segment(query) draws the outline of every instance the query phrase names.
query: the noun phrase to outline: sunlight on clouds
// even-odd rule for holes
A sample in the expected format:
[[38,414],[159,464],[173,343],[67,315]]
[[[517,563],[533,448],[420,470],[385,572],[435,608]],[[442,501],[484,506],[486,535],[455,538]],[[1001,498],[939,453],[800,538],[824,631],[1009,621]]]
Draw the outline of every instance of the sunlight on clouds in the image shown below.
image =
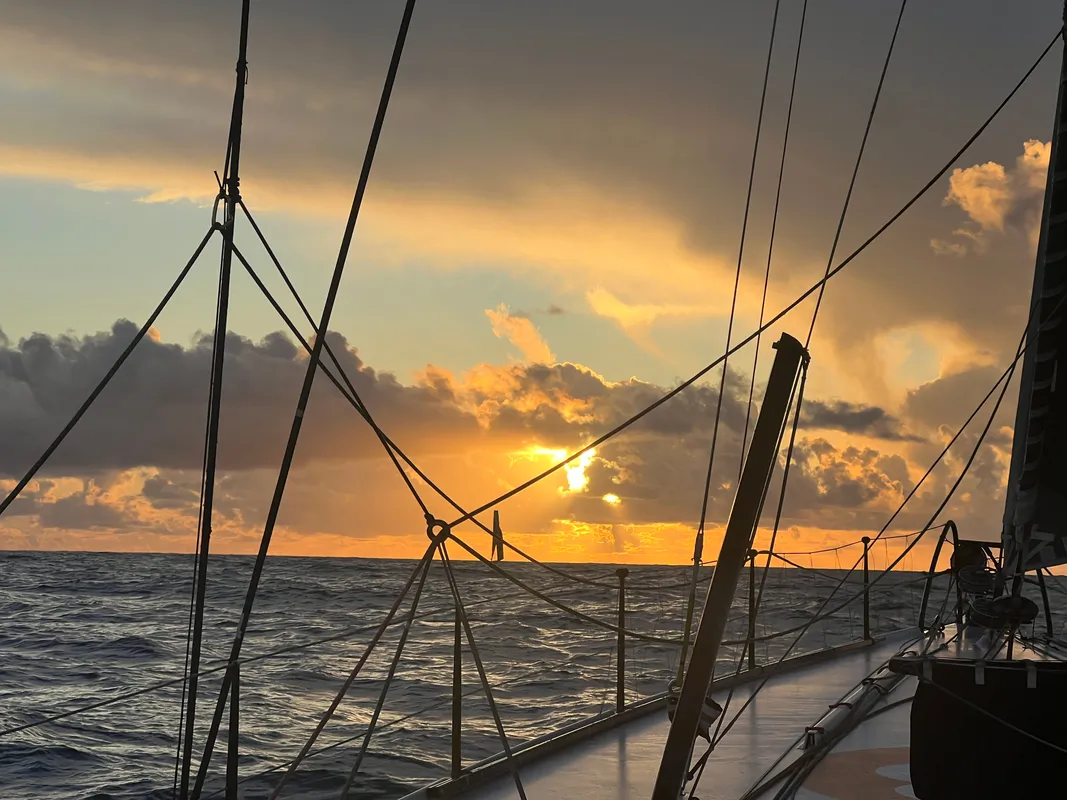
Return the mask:
[[[596,449],[590,449],[585,451],[575,460],[563,466],[566,476],[567,486],[557,489],[562,495],[584,492],[588,487],[589,479],[586,472],[596,456]],[[517,461],[526,459],[530,460],[547,457],[553,463],[561,462],[568,457],[569,453],[563,449],[546,448],[541,446],[532,446],[511,455],[512,466]]]
[[1023,229],[1031,246],[1036,248],[1040,224],[1040,206],[1050,162],[1051,142],[1030,139],[1023,143],[1023,151],[1011,168],[992,161],[965,168],[955,168],[950,177],[950,187],[942,205],[956,205],[967,214],[970,223],[952,232],[957,241],[931,240],[931,246],[938,255],[963,256],[969,248],[980,253],[986,249],[991,233],[1002,233],[1010,226]]
[[[577,182],[565,175],[543,176],[509,204],[492,203],[453,192],[401,189],[377,183],[373,199],[362,208],[360,225],[370,262],[390,266],[428,257],[441,269],[467,269],[479,265],[499,264],[501,258],[543,278],[550,276],[565,291],[583,292],[604,282],[641,296],[649,307],[672,308],[694,296],[718,297],[718,290],[733,283],[732,268],[722,259],[696,252],[688,243],[680,222],[644,204]],[[218,190],[208,165],[183,163],[171,156],[84,154],[72,150],[44,149],[0,143],[0,176],[61,180],[86,189],[142,191],[144,201],[159,202],[187,199],[208,206]],[[351,202],[351,186],[339,181],[317,183],[277,173],[244,178],[243,193],[252,207],[260,212],[277,211],[313,218],[343,218]],[[742,291],[740,302],[756,310],[762,283],[751,277],[753,292]],[[663,281],[664,269],[670,272],[670,281]],[[718,312],[728,313],[725,303]]]
[[655,321],[666,318],[685,318],[711,316],[724,310],[705,306],[696,306],[672,303],[655,303],[630,304],[621,300],[611,292],[601,286],[586,291],[586,299],[591,309],[598,315],[614,321],[638,345],[655,354],[659,351],[647,336]]
[[512,315],[506,303],[502,303],[495,309],[486,309],[485,313],[491,322],[493,333],[499,338],[506,339],[521,351],[525,360],[534,363],[553,363],[556,359],[540,332],[530,319]]
[[613,493],[610,493],[603,495],[602,500],[609,505],[616,506],[620,504],[621,500],[619,496]]

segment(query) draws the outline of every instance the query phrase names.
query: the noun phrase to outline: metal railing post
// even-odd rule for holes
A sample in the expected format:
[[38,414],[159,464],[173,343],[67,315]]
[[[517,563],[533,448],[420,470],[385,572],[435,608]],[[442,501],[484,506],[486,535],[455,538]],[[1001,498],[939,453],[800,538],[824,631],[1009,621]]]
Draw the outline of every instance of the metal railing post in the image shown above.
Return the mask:
[[621,712],[625,705],[625,580],[628,573],[628,568],[620,568],[615,571],[619,579],[618,612],[617,666],[616,709],[617,713]]
[[756,575],[755,559],[758,552],[754,549],[750,549],[748,554],[749,558],[749,582],[748,637],[746,647],[748,655],[748,666],[750,670],[754,670],[756,666],[755,655],[756,615],[756,593],[755,589]]
[[229,668],[232,676],[229,710],[229,728],[227,736],[228,754],[226,776],[226,800],[238,800],[239,725],[239,705],[240,665],[237,661]]
[[864,587],[863,600],[863,636],[865,640],[871,640],[870,617],[869,571],[869,551],[870,537],[864,536],[861,540],[863,544],[863,583]]
[[461,739],[462,717],[462,623],[459,607],[455,614],[455,630],[453,664],[452,710],[451,733],[451,776],[454,780],[460,776],[462,769],[462,743]]

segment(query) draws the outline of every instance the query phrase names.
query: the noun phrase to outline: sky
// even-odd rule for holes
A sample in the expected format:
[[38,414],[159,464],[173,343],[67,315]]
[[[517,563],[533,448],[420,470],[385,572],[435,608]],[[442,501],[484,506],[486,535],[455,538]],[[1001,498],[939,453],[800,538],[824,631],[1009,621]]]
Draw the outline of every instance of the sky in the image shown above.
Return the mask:
[[[774,3],[610,2],[506,4],[475,0],[422,0],[417,7],[327,340],[379,425],[461,506],[480,506],[608,430],[720,355],[725,347]],[[239,1],[148,4],[126,0],[0,0],[0,259],[8,284],[0,300],[0,487],[8,491],[54,437],[157,303],[209,227],[232,101]],[[1058,45],[1002,114],[922,200],[828,285],[810,347],[811,365],[778,538],[795,551],[849,542],[879,529],[1010,362],[1025,322],[1060,61]],[[190,552],[194,548],[219,249],[217,238],[116,379],[0,521],[0,548]],[[403,4],[253,1],[241,184],[244,199],[315,317],[322,306]],[[899,6],[895,3],[811,2],[806,19],[773,250],[770,234],[802,2],[780,2],[732,335],[734,343],[757,328],[769,262],[765,312],[774,314],[823,275]],[[867,238],[942,167],[1019,80],[1061,25],[1056,4],[1027,0],[986,9],[957,0],[907,6],[842,231],[835,264]],[[508,538],[542,559],[681,564],[690,558],[720,391],[717,371],[607,444],[498,508]],[[408,558],[425,549],[424,517],[368,427],[321,374],[316,382],[272,553]],[[213,551],[239,553],[256,550],[306,364],[305,354],[251,281],[238,270],[232,284]],[[754,373],[755,414],[778,335],[805,337],[815,304],[805,301],[728,364],[708,517],[709,553],[714,553],[733,500]],[[944,511],[973,539],[999,536],[1016,391],[1010,389],[968,476]],[[970,428],[893,523],[894,533],[926,525],[978,439]],[[243,218],[235,240],[306,336],[311,330]],[[450,507],[416,480],[433,513],[446,518]],[[469,525],[456,532],[487,552],[487,538]],[[765,542],[774,513],[768,503],[758,539]]]

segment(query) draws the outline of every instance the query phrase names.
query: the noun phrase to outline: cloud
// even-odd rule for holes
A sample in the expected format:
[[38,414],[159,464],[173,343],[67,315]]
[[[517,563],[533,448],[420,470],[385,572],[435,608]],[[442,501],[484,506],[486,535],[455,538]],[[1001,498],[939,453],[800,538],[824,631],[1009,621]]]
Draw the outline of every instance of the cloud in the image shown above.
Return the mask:
[[555,356],[532,321],[526,316],[521,316],[511,313],[506,303],[502,303],[495,309],[486,309],[485,313],[491,322],[493,333],[499,338],[506,339],[521,351],[526,361],[536,363],[549,363],[555,361]]
[[601,286],[586,291],[586,299],[591,309],[598,315],[612,320],[637,343],[650,349],[654,349],[647,337],[649,330],[656,321],[666,318],[679,318],[709,316],[715,313],[713,309],[689,305],[663,303],[659,304],[646,303],[640,304],[630,304],[623,301]]
[[826,402],[816,401],[805,401],[801,423],[808,428],[836,430],[851,434],[857,434],[892,441],[924,441],[919,437],[905,432],[899,419],[879,407],[854,404],[839,400]]
[[[671,314],[645,312],[700,304],[711,317],[728,313],[756,110],[769,10],[741,3],[723,18],[699,2],[674,3],[668,11],[635,0],[574,6],[561,0],[505,7],[482,0],[458,0],[445,6],[419,7],[360,222],[367,260],[383,268],[411,257],[438,268],[506,269],[574,296],[608,285],[614,298],[637,300],[611,317],[638,336]],[[135,190],[145,198],[210,200],[216,190],[210,169],[219,166],[232,89],[235,19],[230,7],[198,0],[172,8],[121,0],[52,3],[6,0],[0,31],[0,66],[7,103],[0,166],[8,175]],[[318,0],[310,4],[263,3],[254,17],[243,158],[245,196],[252,206],[297,214],[342,215],[350,202],[354,172],[375,107],[398,8]],[[872,362],[873,339],[897,326],[946,319],[959,324],[963,338],[987,348],[1017,322],[1023,263],[931,268],[930,238],[957,209],[922,208],[894,225],[892,247],[874,246],[828,291],[817,336],[826,336],[852,365]],[[975,26],[969,37],[919,53],[899,65],[909,103],[888,85],[888,115],[876,124],[928,135],[887,137],[885,149],[864,160],[864,182],[849,212],[849,232],[874,231],[964,136],[959,121],[995,102],[996,87],[1017,67],[1017,51],[1052,20],[1046,9],[1023,15],[1008,43],[1001,25],[967,10]],[[856,3],[835,16],[834,23],[859,37],[853,52],[817,51],[805,65],[812,102],[835,135],[801,125],[793,131],[768,307],[781,308],[823,272],[826,249],[853,163],[841,154],[854,148],[872,88],[869,60],[892,21],[887,10]],[[981,41],[996,55],[968,73],[967,115],[939,98],[960,95],[951,72],[931,76],[923,57],[963,61]],[[775,187],[767,179],[755,186],[748,250],[760,261]],[[763,271],[746,263],[739,305],[747,331],[758,313]],[[767,135],[780,123],[786,98],[779,94],[768,101]],[[709,97],[700,77],[711,73],[736,76]],[[1012,134],[1021,142],[1037,124],[1027,111]],[[967,244],[952,240],[941,251],[952,252]],[[558,37],[562,18],[570,34]]]
[[[366,365],[340,335],[329,334],[331,344],[378,422],[429,472],[463,503],[475,504],[516,485],[569,451],[577,450],[659,398],[666,389],[637,379],[613,382],[580,364],[527,362],[479,366],[460,375],[429,365],[411,386]],[[148,337],[5,519],[25,536],[79,531],[86,536],[105,530],[162,537],[188,537],[196,524],[210,340],[202,336],[187,347]],[[718,401],[716,380],[689,389],[586,457],[581,476],[562,473],[507,503],[503,513],[510,530],[533,533],[565,530],[568,525],[645,526],[644,533],[613,527],[612,541],[631,549],[654,531],[695,525]],[[925,447],[907,429],[930,423],[957,406],[981,376],[963,385],[926,387],[909,398],[903,420],[885,409],[833,401],[810,400],[804,426],[822,433],[800,439],[787,523],[833,530],[874,522],[910,484],[907,450],[879,450],[852,445],[858,435],[898,448]],[[316,382],[280,524],[294,542],[319,534],[362,541],[415,533],[425,523],[365,425],[320,375]],[[229,334],[216,510],[221,536],[234,547],[245,547],[264,518],[305,362],[303,354],[280,333],[256,342]],[[8,443],[0,456],[5,488],[33,461],[135,331],[131,323],[119,321],[109,332],[83,337],[35,335],[0,349],[0,439]],[[748,377],[730,372],[724,394],[709,520],[720,525],[729,513],[740,462],[748,398]],[[987,480],[996,479],[999,460],[987,463]]]
[[1025,233],[1032,248],[1036,247],[1040,228],[1041,205],[1050,158],[1051,143],[1032,139],[1024,142],[1023,151],[1011,169],[993,161],[964,168],[954,169],[950,177],[950,187],[943,204],[957,206],[967,214],[970,223],[954,232],[955,241],[931,240],[931,246],[938,255],[963,255],[970,249],[985,251],[991,236],[1011,231]]

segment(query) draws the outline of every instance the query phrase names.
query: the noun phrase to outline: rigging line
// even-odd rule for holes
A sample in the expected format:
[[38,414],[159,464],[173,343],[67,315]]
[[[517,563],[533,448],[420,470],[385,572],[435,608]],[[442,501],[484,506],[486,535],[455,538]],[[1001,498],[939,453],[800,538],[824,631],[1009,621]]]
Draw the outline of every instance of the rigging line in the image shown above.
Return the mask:
[[188,261],[156,307],[134,337],[108,371],[74,414],[66,425],[0,504],[0,516],[9,507],[70,433],[148,332],[189,273],[216,229],[213,225],[206,233]]
[[765,332],[808,298],[851,263],[887,230],[936,184],[982,134],[1021,88],[1041,63],[1062,35],[1061,29],[1007,95],[967,141],[931,179],[879,228],[848,256],[822,278],[776,314],[762,326],[712,362],[650,404],[585,447],[489,502],[465,514],[451,523],[453,527],[499,504],[544,479],[578,458],[589,449],[594,448],[626,429],[692,385],[722,362],[725,356],[734,354],[754,340],[757,334]]
[[[393,449],[400,450],[376,423],[349,377],[328,342],[324,340],[323,347],[351,395],[341,393],[352,402],[357,411],[371,427],[386,451],[423,513],[428,514],[429,510],[407,473],[398,461]],[[246,217],[251,224],[265,250],[308,321],[314,329],[314,320],[277,256],[252,216],[246,205],[242,202],[241,207]],[[277,312],[295,330],[287,315],[249,265],[245,260],[244,266]],[[311,348],[297,332],[298,337],[310,353]],[[325,365],[320,365],[321,369],[326,370]]]
[[[702,558],[706,519],[710,496],[715,455],[728,370],[728,356],[731,343],[750,212],[768,86],[781,0],[776,0],[773,14],[755,134],[742,223],[726,339],[727,354],[723,359],[714,421],[700,515],[694,541],[693,570],[682,635],[683,647],[678,666],[678,680],[680,684],[685,665],[689,639],[691,634],[695,607],[697,580]],[[743,468],[745,454],[743,445],[739,461],[739,476]]]
[[[417,475],[460,513],[464,513],[463,508],[426,476],[396,444],[374,423],[350,380],[329,346],[326,342],[324,346],[346,386],[342,386],[340,381],[326,365],[320,368],[342,395],[375,430],[424,513],[429,513],[428,508],[412,484],[404,469],[397,462],[397,455],[407,463]],[[234,253],[256,285],[305,350],[311,352],[311,346],[256,272],[242,252],[235,245]],[[605,583],[571,574],[536,559],[505,539],[504,545],[522,557],[553,573],[572,581],[615,591],[617,585]],[[478,519],[472,518],[472,522],[487,533],[492,534],[492,530]],[[639,590],[657,590],[673,587],[669,585],[665,587],[643,587]],[[296,295],[297,301],[303,306],[302,300]]]
[[[1030,322],[1030,318],[1019,341],[1016,356],[946,445],[934,461],[883,526],[876,536],[872,537],[869,544],[873,544],[882,539],[888,528],[927,479],[1000,386],[1001,390],[993,410],[978,440],[976,447],[980,446],[992,423],[994,416],[1002,401],[1015,369],[1027,348],[1026,335]],[[906,545],[900,556],[868,585],[874,585],[909,553],[915,545],[932,527],[934,522],[949,500],[976,456],[977,448],[971,456],[956,482],[925,528],[917,534],[915,540]],[[822,606],[820,612],[846,582],[862,561],[862,553],[841,579]],[[1053,312],[1067,300],[1066,296],[1059,301]],[[1037,305],[1033,304],[1031,310],[1031,319],[1036,310]]]
[[[497,688],[519,682],[544,673],[544,671],[574,663],[572,655],[564,659],[547,665],[540,664],[532,669],[514,676],[500,680],[496,685]],[[451,695],[404,715],[382,722],[377,729],[381,730],[402,723],[450,703]],[[352,735],[310,752],[306,758],[312,758],[355,741],[365,735],[365,729]],[[247,775],[239,780],[238,784],[242,785],[253,780],[266,777],[288,767],[289,761],[251,775]],[[482,689],[480,684],[462,693],[464,699],[480,693]],[[205,795],[204,800],[219,796],[225,792],[225,786]],[[591,658],[597,659],[606,653],[610,653],[615,644],[613,644],[605,650],[592,653]]]
[[366,731],[355,762],[340,795],[341,800],[345,800],[362,763],[380,715],[393,681],[415,618],[418,606],[432,559],[427,559],[413,599],[410,612],[401,632],[394,656],[391,663]]
[[[863,544],[862,540],[856,540],[851,542],[836,546],[807,551],[780,551],[774,555],[780,556],[784,555],[788,556],[793,555],[810,555],[834,552]],[[906,538],[923,533],[923,531],[911,531],[913,532],[889,535],[881,537],[881,541],[889,541],[897,539]]]
[[[404,469],[397,461],[398,456],[429,486],[460,513],[465,513],[462,507],[432,481],[374,421],[359,396],[351,380],[334,354],[327,341],[323,347],[330,357],[341,380],[340,381],[326,365],[321,366],[322,371],[344,397],[375,431],[424,514],[428,514],[429,510]],[[268,301],[302,346],[310,353],[311,346],[236,245],[234,251],[240,262]],[[504,545],[526,559],[555,574],[573,581],[614,591],[616,584],[603,583],[571,574],[535,559],[505,539]],[[297,301],[313,324],[305,306],[266,241],[261,239]],[[493,531],[478,519],[472,517],[470,521],[492,536]],[[249,212],[244,210],[253,227],[259,231]]]
[[[829,274],[840,240],[846,216],[848,211],[874,118],[897,39],[905,9],[907,5],[907,0],[902,0],[896,23],[872,102],[868,119],[865,128],[833,241],[826,269]],[[805,348],[809,348],[825,289],[823,282],[818,293],[807,337],[805,341]]]
[[[766,101],[768,86],[781,0],[776,0],[774,10],[767,54],[746,195],[726,339],[727,356],[723,358],[721,375],[707,469],[700,519],[698,527],[694,560],[699,563],[703,542],[703,537],[712,479],[712,474],[728,368],[728,355],[731,343],[748,225]],[[738,472],[743,468],[744,452],[743,447]]]
[[[406,584],[395,600],[389,611],[376,630],[374,635],[336,694],[333,700],[282,778],[270,793],[269,800],[276,800],[282,789],[294,774],[335,712],[368,659],[395,615],[415,580],[416,576],[422,573],[419,579],[419,593],[428,573],[429,565],[432,561],[434,549],[432,543],[426,550],[407,580]],[[197,793],[201,792],[202,788],[198,780]]]
[[456,611],[464,630],[469,648],[477,670],[502,746],[506,762],[512,774],[520,800],[527,800],[525,792],[499,712],[473,633],[471,626],[463,605],[458,586],[447,552],[445,539],[451,537],[447,525],[443,530],[440,539],[435,539],[435,544],[445,568],[445,573],[455,605]]
[[[1015,358],[1003,375],[999,378],[993,389],[1002,384],[1001,390],[987,421],[960,473],[946,495],[930,518],[927,529],[941,513],[945,508],[971,467],[991,427],[1005,395],[1015,368],[1026,349],[1024,333]],[[878,583],[895,567],[906,557],[922,538],[920,534],[903,549],[902,553],[884,571],[879,574],[864,588],[864,593]],[[765,678],[752,693],[716,742],[720,740],[738,720],[743,712],[766,684],[769,678]],[[788,656],[799,643],[806,632],[816,620],[813,619],[799,631],[797,636],[779,661]],[[817,615],[821,614],[832,598],[844,583],[848,576],[855,568],[855,564],[817,611]],[[830,613],[835,613],[843,608],[855,598],[851,598],[833,609]],[[911,495],[910,493],[893,517],[904,507]],[[986,400],[991,396],[992,390],[983,401],[979,408],[985,405]],[[947,447],[938,458],[938,463],[947,451]],[[955,441],[959,433],[951,440]],[[929,475],[933,467],[925,474]],[[871,540],[876,541],[878,536]]]
[[[695,553],[690,589],[687,600],[682,635],[682,649],[679,659],[676,677],[676,682],[679,686],[683,680],[693,622],[693,617],[696,601],[696,588],[698,584],[697,577],[700,561]],[[768,472],[756,515],[756,525],[753,529],[752,534],[753,538],[764,509],[764,503],[771,479],[771,473]],[[789,402],[789,408],[794,402],[799,384],[799,374],[793,381]],[[779,432],[775,448],[775,453],[779,453],[785,434],[785,426]],[[703,531],[698,529],[695,551],[699,553],[703,540]],[[739,670],[746,654],[743,648],[739,658]],[[753,542],[749,541],[750,549]]]
[[186,695],[185,725],[180,783],[180,796],[187,799],[194,744],[194,728],[199,690],[198,673],[200,663],[207,592],[208,568],[212,531],[223,382],[232,265],[236,198],[239,193],[241,140],[244,108],[245,82],[244,70],[247,52],[250,0],[243,0],[240,25],[239,52],[236,68],[236,81],[228,143],[227,167],[223,184],[225,199],[216,319],[213,338],[210,389],[207,418],[206,448],[200,500],[201,518],[198,524],[199,553],[194,591],[194,609],[189,647],[189,674]]
[[[770,232],[761,303],[758,328],[762,327],[766,310],[766,305],[774,244],[780,207],[785,165],[787,155],[800,59],[803,45],[808,0],[804,0],[801,12],[796,53],[794,62],[789,99],[784,129],[782,149]],[[761,335],[757,329],[748,400],[742,440],[742,453],[745,453],[754,399],[754,391],[761,344]]]
[[[621,629],[616,625],[605,622],[559,602],[526,584],[520,579],[498,566],[493,562],[483,556],[454,533],[450,533],[448,537],[469,553],[475,558],[530,594],[548,604],[574,617],[593,625],[618,634]],[[674,639],[636,632],[624,628],[623,632],[629,638],[664,644],[677,645],[681,643],[681,639]]]
[[[328,329],[369,178],[415,6],[416,0],[406,0],[405,6],[348,218],[319,323],[316,327],[316,337],[308,363],[267,517],[263,534],[250,579],[238,628],[231,650],[230,661],[236,660],[239,656],[273,533],[279,514],[289,472],[292,466],[303,420]],[[193,791],[194,800],[200,796],[218,734],[232,678],[224,676]]]
[[[770,567],[771,559],[779,530],[787,489],[789,476],[804,397],[808,372],[808,363],[803,361],[799,377],[793,420],[783,468],[783,476],[771,536],[767,550],[767,559],[762,571],[757,596],[748,614],[757,617],[762,601]],[[724,706],[718,717],[714,734],[711,738],[712,743],[716,740],[728,709],[734,696],[737,683],[731,684]],[[735,678],[742,672],[747,649],[754,654],[756,643],[752,642],[741,650],[736,669]],[[750,570],[749,579],[753,579],[753,574]],[[767,493],[764,489],[764,499]],[[758,530],[758,516],[756,526]]]
[[[123,702],[150,693],[178,685],[183,681],[184,677],[169,679],[119,695],[103,699],[87,705],[56,713],[35,721],[0,730],[0,737],[25,731],[80,714]],[[293,653],[377,630],[377,624],[347,629],[325,637],[284,646],[279,648],[239,659],[233,664],[241,666]],[[468,603],[468,607],[480,606],[526,595],[525,591],[504,596],[488,598]],[[198,676],[204,677],[230,668],[231,662],[221,661],[203,669]],[[453,612],[453,606],[443,607],[420,613],[417,618],[422,619]],[[576,591],[561,585],[546,587],[550,591],[557,589]],[[395,620],[389,623],[389,627],[400,623]],[[33,712],[18,712],[24,714]]]
[[[479,561],[531,595],[567,614],[600,628],[617,634],[619,630],[618,626],[598,619],[562,603],[535,589],[482,555],[452,532],[450,538]],[[836,609],[825,616],[815,618],[804,625],[765,635],[735,640],[723,640],[722,646],[738,646],[753,642],[766,642],[795,633],[806,626],[830,616],[840,609]],[[682,644],[682,639],[668,638],[640,632],[629,629],[622,630],[628,638],[649,642],[678,646]],[[861,590],[845,602],[851,602],[863,595],[866,590]],[[914,581],[924,581],[928,578],[924,574]],[[897,588],[902,583],[890,588]]]
[[[175,765],[172,789],[172,798],[178,798],[179,780],[182,757],[182,744],[184,740],[184,727],[188,684],[191,670],[191,655],[200,553],[208,454],[210,445],[210,419],[206,418],[205,423],[201,476],[195,542],[193,554],[193,564],[186,634],[186,645],[178,729],[176,740]],[[221,306],[222,276],[220,271],[217,293],[215,331],[219,328],[218,314]],[[214,368],[210,370],[208,395],[205,405],[210,408],[211,398],[214,393]],[[218,340],[217,336],[212,339],[211,364],[215,363]]]
[[[328,343],[324,342],[323,346],[346,387],[341,386],[333,374],[326,365],[319,365],[321,369],[360,415],[371,427],[376,434],[424,515],[431,512],[393,451],[391,441],[373,419],[348,376]],[[277,313],[287,324],[302,346],[311,354],[313,347],[299,331],[248,261],[235,246],[234,253],[251,278]],[[308,314],[309,321],[313,326],[314,322]],[[281,266],[275,261],[280,271]],[[273,257],[273,252],[268,250]]]
[[834,583],[838,582],[838,578],[824,571],[805,566],[789,559],[778,553],[769,553],[770,556],[792,567],[817,576]]

